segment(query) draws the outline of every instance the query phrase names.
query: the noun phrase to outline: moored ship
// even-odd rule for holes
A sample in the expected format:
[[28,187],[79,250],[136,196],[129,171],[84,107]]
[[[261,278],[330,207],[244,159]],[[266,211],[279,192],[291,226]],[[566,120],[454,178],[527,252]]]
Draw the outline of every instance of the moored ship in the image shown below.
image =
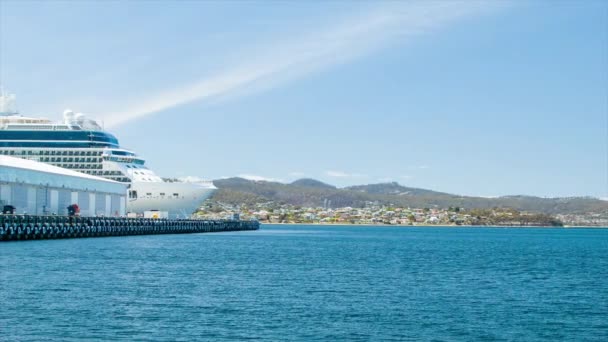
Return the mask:
[[188,183],[184,182],[166,182],[145,165],[145,160],[133,152],[120,146],[116,137],[102,128],[98,123],[82,114],[67,110],[63,113],[63,122],[57,122],[44,118],[22,116],[13,108],[14,96],[0,91],[0,154],[42,162],[87,174],[129,184],[127,200],[127,212],[142,213],[147,210],[167,211],[170,217],[187,217],[194,212],[203,201],[213,194],[216,189],[211,182]]

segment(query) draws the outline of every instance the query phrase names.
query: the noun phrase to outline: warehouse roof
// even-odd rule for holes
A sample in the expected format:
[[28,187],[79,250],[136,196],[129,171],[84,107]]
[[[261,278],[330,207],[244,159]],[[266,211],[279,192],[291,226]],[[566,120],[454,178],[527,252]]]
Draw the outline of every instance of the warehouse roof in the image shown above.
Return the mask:
[[109,193],[125,193],[128,184],[118,182],[107,179],[70,170],[35,161],[0,155],[0,182],[19,183],[29,184],[49,187],[66,188],[78,191],[99,191]]
[[75,177],[86,178],[106,182],[117,183],[117,182],[107,179],[78,172],[64,168],[59,167],[35,161],[19,158],[12,157],[8,156],[0,155],[0,166],[4,166],[25,169],[68,176]]

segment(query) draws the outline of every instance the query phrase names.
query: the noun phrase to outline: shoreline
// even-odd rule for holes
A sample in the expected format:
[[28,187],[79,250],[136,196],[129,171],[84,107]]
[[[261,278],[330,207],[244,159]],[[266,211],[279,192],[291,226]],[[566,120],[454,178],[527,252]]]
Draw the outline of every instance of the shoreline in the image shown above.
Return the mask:
[[359,226],[366,227],[402,227],[409,228],[407,227],[416,228],[416,227],[429,228],[435,227],[436,228],[542,228],[571,229],[571,228],[578,229],[608,229],[606,226],[572,226],[568,225],[560,226],[519,226],[497,225],[431,225],[427,224],[411,225],[401,225],[397,224],[393,225],[381,224],[360,224],[338,223],[266,223],[260,222],[260,225],[295,225],[318,226],[350,226],[355,227]]

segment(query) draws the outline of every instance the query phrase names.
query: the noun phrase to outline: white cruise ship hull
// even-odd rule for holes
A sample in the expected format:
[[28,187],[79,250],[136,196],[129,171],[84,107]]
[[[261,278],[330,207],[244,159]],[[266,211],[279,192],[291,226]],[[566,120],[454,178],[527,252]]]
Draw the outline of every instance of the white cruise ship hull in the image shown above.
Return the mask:
[[[80,113],[75,113],[70,110],[65,110],[63,122],[53,122],[45,118],[27,117],[20,115],[9,106],[14,102],[14,95],[5,95],[0,89],[0,154],[36,161],[129,185],[126,212],[141,214],[149,210],[167,211],[170,217],[189,217],[216,189],[212,183],[166,182],[145,166],[145,160],[131,151],[121,147],[116,137],[106,131],[95,121]],[[124,205],[120,212],[125,210]]]
[[129,190],[137,192],[137,198],[128,198],[127,207],[127,212],[131,212],[140,214],[149,210],[156,210],[169,212],[169,218],[187,218],[199,208],[203,201],[210,197],[217,189],[213,184],[204,184],[181,182],[141,182],[133,181]]

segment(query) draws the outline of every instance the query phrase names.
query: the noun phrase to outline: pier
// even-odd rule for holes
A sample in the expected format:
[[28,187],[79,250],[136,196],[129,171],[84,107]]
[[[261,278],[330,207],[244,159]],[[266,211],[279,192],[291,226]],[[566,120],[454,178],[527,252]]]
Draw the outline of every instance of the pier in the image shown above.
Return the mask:
[[21,215],[0,215],[0,241],[14,241],[52,239],[79,238],[117,236],[165,234],[185,234],[259,230],[259,222],[255,221],[217,220],[169,219],[124,218],[102,217],[56,216]]

